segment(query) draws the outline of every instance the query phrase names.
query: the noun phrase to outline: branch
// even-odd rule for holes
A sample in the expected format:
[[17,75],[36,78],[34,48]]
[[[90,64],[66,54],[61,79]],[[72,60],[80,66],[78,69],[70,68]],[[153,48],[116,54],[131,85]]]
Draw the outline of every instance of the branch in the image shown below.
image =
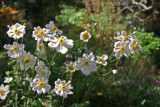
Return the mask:
[[144,8],[143,11],[145,11],[150,9],[154,6],[151,6],[147,7],[146,5],[142,3],[142,0],[139,2],[134,1],[136,0],[132,0],[132,4],[138,5],[143,7]]

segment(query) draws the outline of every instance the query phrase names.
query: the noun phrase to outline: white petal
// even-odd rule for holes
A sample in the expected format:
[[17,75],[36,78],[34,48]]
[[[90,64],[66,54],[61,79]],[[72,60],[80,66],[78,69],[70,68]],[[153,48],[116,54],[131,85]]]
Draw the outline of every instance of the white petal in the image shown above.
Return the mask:
[[96,61],[95,63],[95,61],[91,61],[90,64],[89,69],[92,71],[97,71]]
[[115,55],[116,58],[119,59],[123,56],[122,52],[116,52]]
[[49,47],[54,48],[58,47],[59,43],[57,42],[58,43],[49,42],[48,45]]
[[68,51],[68,49],[62,45],[60,45],[56,48],[57,50],[57,51],[62,53],[63,54],[67,53]]
[[69,39],[65,41],[64,46],[67,48],[72,48],[73,46],[73,40]]
[[108,55],[104,54],[103,53],[102,58],[104,58],[104,60],[107,60],[108,59]]
[[87,77],[90,73],[89,67],[84,67],[86,66],[82,67],[82,73],[86,75]]
[[103,61],[102,63],[103,65],[107,65],[107,61]]

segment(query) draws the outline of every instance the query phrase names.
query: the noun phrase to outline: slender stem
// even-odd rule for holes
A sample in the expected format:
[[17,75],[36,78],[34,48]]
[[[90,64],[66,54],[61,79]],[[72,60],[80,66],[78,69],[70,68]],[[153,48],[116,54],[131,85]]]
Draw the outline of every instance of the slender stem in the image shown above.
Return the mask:
[[57,52],[56,51],[52,58],[51,63],[52,65],[55,55],[56,57]]
[[49,70],[51,66],[51,65],[53,62],[55,55],[56,57],[57,52],[56,51],[52,58],[51,63],[49,65]]
[[53,103],[52,98],[52,93],[50,93],[50,97],[51,101],[50,99],[51,107],[53,106],[53,105],[52,101]]
[[46,50],[45,48],[45,59],[47,62],[48,65],[49,63],[47,57]]
[[109,72],[105,74],[101,74],[104,76],[108,75],[112,72]]
[[64,107],[64,97],[62,100],[63,106]]
[[92,82],[90,86],[87,91],[86,93],[85,91],[84,100],[83,98],[82,102],[86,100],[86,98],[88,95],[95,81],[97,77],[97,75]]
[[25,78],[25,107],[26,107],[27,103],[27,99],[26,86],[26,71],[24,66]]
[[118,59],[115,59],[111,61],[109,62],[111,63],[117,60]]
[[64,72],[61,77],[62,78],[64,76],[65,72]]
[[[79,94],[79,90],[75,90],[77,91],[76,99],[76,103],[78,103]],[[77,89],[79,89],[80,85],[79,87],[80,83],[81,82],[77,82]],[[80,72],[76,73],[78,74],[78,79],[76,80],[80,80]]]
[[86,42],[82,42],[80,46],[81,49],[82,45]]
[[[17,67],[15,68],[17,69],[15,73],[16,73],[15,78],[16,76],[16,84],[17,82],[16,86],[16,90],[15,103],[16,107],[18,106],[18,93],[17,95],[18,89],[18,72],[19,68],[18,70],[19,66],[17,65],[19,65],[17,61],[16,63]],[[16,40],[17,44],[17,48],[18,46],[18,39]]]

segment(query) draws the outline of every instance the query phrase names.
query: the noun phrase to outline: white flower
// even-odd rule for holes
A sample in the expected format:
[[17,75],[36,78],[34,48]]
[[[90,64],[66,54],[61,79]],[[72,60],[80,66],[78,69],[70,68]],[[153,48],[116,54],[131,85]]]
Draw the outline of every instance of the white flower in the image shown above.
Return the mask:
[[139,45],[138,41],[133,39],[129,45],[129,48],[132,54],[136,53],[139,54],[139,51],[142,51],[142,47]]
[[115,69],[113,69],[112,72],[113,74],[117,74],[119,72]]
[[47,101],[43,101],[40,99],[39,99],[41,103],[44,107],[51,107],[50,103]]
[[119,42],[115,42],[114,47],[115,57],[118,59],[120,59],[123,55],[127,57],[131,56],[130,55],[129,46],[128,48],[129,42],[125,42],[117,41]]
[[62,31],[58,29],[55,25],[53,21],[50,21],[49,24],[46,25],[46,28],[50,30],[49,32],[51,35],[55,35],[57,37],[60,35],[62,35]]
[[30,82],[32,82],[33,81],[33,77],[30,77],[27,73],[26,75],[26,80]]
[[128,35],[127,35],[126,31],[122,31],[121,33],[119,32],[117,32],[117,37],[113,37],[117,40],[121,40],[119,41],[127,42],[132,40],[132,36]]
[[49,39],[49,33],[48,35],[49,31],[49,30],[45,28],[42,29],[39,25],[38,27],[34,27],[34,30],[32,35],[35,39],[36,40],[41,40],[48,41]]
[[96,56],[97,58],[96,62],[103,65],[107,65],[107,61],[106,60],[108,59],[108,55],[104,54],[101,56]]
[[5,100],[7,95],[10,91],[9,89],[9,85],[4,86],[3,83],[0,87],[0,99]]
[[76,66],[80,71],[81,69],[82,73],[86,75],[87,77],[91,72],[92,71],[97,71],[96,61],[94,60],[95,56],[94,57],[93,53],[88,54],[90,55],[86,54],[83,54],[82,58],[78,58],[78,61],[76,61]]
[[13,77],[6,77],[3,79],[5,79],[4,83],[8,83],[12,81],[13,79]]
[[86,29],[83,33],[82,31],[80,35],[80,40],[83,40],[84,42],[88,42],[88,41],[91,37],[90,31],[89,33]]
[[39,67],[43,68],[45,65],[43,61],[38,60],[38,67]]
[[54,90],[57,95],[63,96],[63,98],[67,98],[67,94],[72,94],[74,93],[70,90],[74,88],[64,80],[62,82],[59,78],[56,82],[55,80],[55,89]]
[[25,26],[18,23],[16,23],[16,24],[11,26],[11,28],[9,25],[9,30],[7,32],[8,36],[14,38],[14,39],[18,39],[22,37],[24,37],[22,36],[26,33],[25,28]]
[[50,36],[50,42],[48,44],[49,47],[54,48],[59,52],[63,54],[67,53],[68,49],[68,48],[72,48],[73,46],[73,40],[69,39],[68,40],[66,36],[61,36],[58,38],[52,36],[51,38]]
[[66,67],[67,71],[74,72],[75,72],[76,68],[76,63],[73,63],[73,62],[69,64],[66,64]]
[[30,83],[30,87],[31,86],[33,91],[37,91],[38,95],[39,94],[45,93],[50,91],[51,87],[48,83],[48,79],[44,78],[34,78],[33,82]]
[[45,53],[43,41],[42,40],[38,40],[37,43],[37,51],[40,53],[44,54]]
[[[28,53],[25,51],[24,50],[18,58],[17,57],[17,62],[21,64],[20,65],[21,70],[25,70],[23,69],[27,70],[30,68],[28,67],[33,67],[35,65],[36,61],[36,57],[35,57],[29,53]],[[23,64],[23,62],[24,62],[24,63]],[[25,67],[25,68],[24,69],[24,67]]]
[[35,67],[35,69],[37,73],[36,78],[47,78],[48,79],[51,73],[51,72],[48,68],[47,66],[44,66],[44,62],[40,61],[38,62],[38,66]]
[[7,53],[9,57],[13,58],[17,58],[18,57],[20,52],[25,49],[23,48],[26,47],[22,44],[18,44],[17,42],[13,42],[13,45],[8,44],[10,45],[5,44],[4,47],[4,48],[8,50],[8,52]]

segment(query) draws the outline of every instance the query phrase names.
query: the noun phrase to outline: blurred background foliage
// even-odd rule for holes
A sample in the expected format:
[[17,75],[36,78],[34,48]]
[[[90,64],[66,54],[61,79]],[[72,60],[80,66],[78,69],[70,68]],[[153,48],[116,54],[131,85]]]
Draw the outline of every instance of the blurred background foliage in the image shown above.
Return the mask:
[[[1,0],[0,9],[0,59],[1,63],[0,70],[0,83],[5,79],[1,78],[6,76],[5,71],[13,71],[15,60],[10,59],[5,53],[6,52],[3,48],[3,44],[8,44],[13,42],[13,39],[9,38],[6,33],[8,29],[6,25],[11,25],[17,22],[22,23],[27,23],[27,33],[24,41],[26,50],[34,53],[36,46],[36,41],[32,37],[33,27],[38,26],[44,27],[52,20],[63,32],[67,37],[73,39],[75,44],[74,47],[80,46],[81,42],[79,39],[80,32],[86,30],[91,31],[92,37],[86,47],[74,48],[69,51],[73,58],[67,58],[63,55],[58,54],[55,58],[55,65],[51,69],[53,74],[50,78],[50,84],[54,87],[54,81],[65,72],[65,66],[63,63],[67,61],[74,61],[84,53],[88,53],[89,51],[93,51],[95,55],[100,55],[103,53],[107,54],[111,57],[108,60],[108,66],[99,68],[97,72],[87,77],[78,71],[73,74],[72,80],[72,84],[74,88],[74,94],[65,101],[67,106],[76,107],[102,107],[132,106],[156,106],[160,105],[160,88],[159,84],[160,78],[160,37],[160,1],[156,0]],[[116,31],[126,30],[131,35],[138,40],[143,49],[140,55],[134,55],[128,58],[123,58],[119,60],[112,62],[115,58],[113,54],[114,37],[116,36]],[[117,75],[105,75],[113,69],[117,69],[119,71]],[[52,58],[54,51],[47,47],[48,58]],[[67,72],[63,78],[64,79],[68,78]]]

